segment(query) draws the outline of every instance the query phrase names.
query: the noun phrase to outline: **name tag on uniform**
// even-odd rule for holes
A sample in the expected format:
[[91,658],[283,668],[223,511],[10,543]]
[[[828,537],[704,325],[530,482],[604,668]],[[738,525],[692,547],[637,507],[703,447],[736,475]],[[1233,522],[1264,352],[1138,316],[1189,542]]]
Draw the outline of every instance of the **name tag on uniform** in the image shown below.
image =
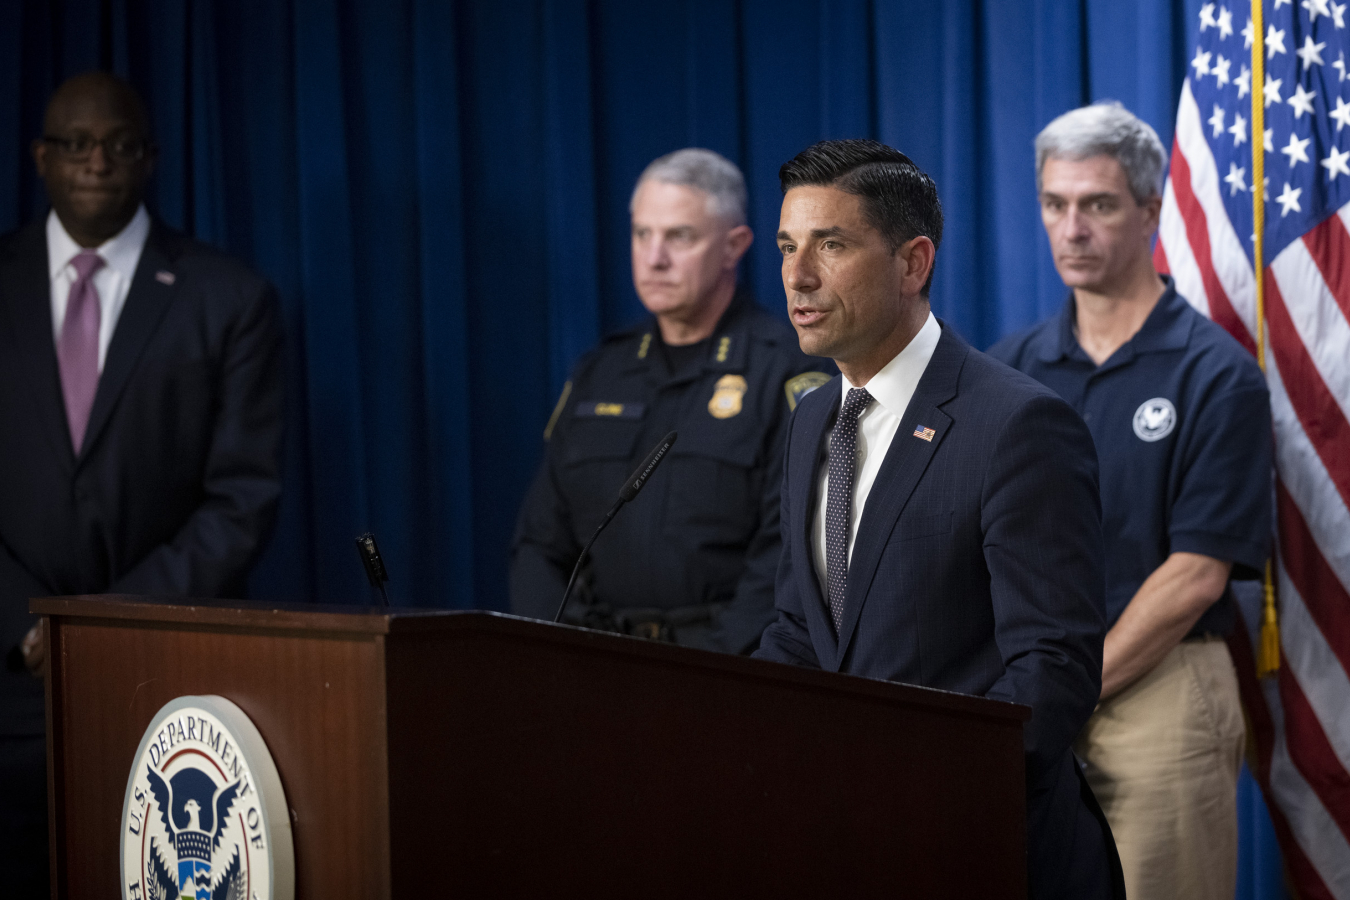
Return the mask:
[[584,418],[603,418],[640,419],[645,411],[645,403],[639,402],[578,401],[574,409],[574,416]]

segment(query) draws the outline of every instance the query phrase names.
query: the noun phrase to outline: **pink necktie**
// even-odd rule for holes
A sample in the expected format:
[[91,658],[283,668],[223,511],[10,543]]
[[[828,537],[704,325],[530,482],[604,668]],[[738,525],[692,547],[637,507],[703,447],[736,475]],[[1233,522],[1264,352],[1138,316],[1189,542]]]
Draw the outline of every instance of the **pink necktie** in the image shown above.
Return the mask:
[[101,313],[99,296],[93,280],[94,274],[106,264],[94,250],[83,250],[70,261],[77,274],[77,279],[71,287],[61,332],[57,344],[57,353],[68,424],[75,454],[80,452],[97,388],[99,376],[98,360]]

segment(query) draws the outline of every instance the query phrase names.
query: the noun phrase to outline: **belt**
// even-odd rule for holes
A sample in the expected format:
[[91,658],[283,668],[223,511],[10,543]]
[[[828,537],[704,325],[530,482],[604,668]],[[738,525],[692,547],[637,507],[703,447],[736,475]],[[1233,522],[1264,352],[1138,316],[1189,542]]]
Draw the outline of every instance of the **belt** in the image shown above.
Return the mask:
[[578,624],[592,629],[610,631],[655,640],[674,642],[674,630],[694,626],[714,624],[729,602],[715,602],[674,608],[632,608],[612,609],[605,603],[583,604],[574,613],[571,609],[565,618],[570,624]]
[[1197,633],[1189,634],[1182,639],[1182,643],[1199,643],[1221,641],[1226,641],[1226,636],[1215,632],[1199,632]]

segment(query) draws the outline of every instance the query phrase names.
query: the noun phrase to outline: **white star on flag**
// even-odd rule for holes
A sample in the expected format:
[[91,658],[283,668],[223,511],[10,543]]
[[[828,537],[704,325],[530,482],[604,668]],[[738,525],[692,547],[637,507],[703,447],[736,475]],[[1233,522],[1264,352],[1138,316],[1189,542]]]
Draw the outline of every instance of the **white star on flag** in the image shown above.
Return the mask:
[[1337,97],[1337,107],[1329,112],[1330,118],[1334,119],[1337,123],[1337,132],[1339,133],[1342,128],[1350,124],[1350,106],[1342,97]]
[[1240,70],[1240,74],[1234,82],[1237,86],[1239,100],[1250,93],[1250,72],[1247,66],[1243,65]]
[[1233,33],[1232,20],[1232,12],[1225,7],[1221,7],[1219,13],[1217,23],[1220,39],[1225,39]]
[[1286,181],[1283,193],[1275,200],[1281,204],[1282,209],[1281,216],[1287,216],[1290,211],[1296,211],[1301,212],[1301,208],[1298,201],[1302,192],[1302,188],[1294,188]]
[[1316,96],[1316,92],[1306,91],[1301,84],[1297,84],[1295,94],[1288,99],[1287,103],[1294,108],[1294,116],[1297,121],[1305,111],[1312,117],[1314,111],[1313,105],[1310,101]]
[[1291,0],[1274,0],[1274,9],[1277,10],[1283,5],[1287,5],[1291,3]]
[[1224,132],[1225,114],[1224,110],[1217,104],[1215,104],[1213,113],[1208,121],[1213,128],[1213,137],[1217,138]]
[[1295,134],[1291,133],[1289,138],[1289,142],[1287,146],[1281,149],[1281,152],[1289,156],[1289,163],[1291,170],[1297,162],[1310,162],[1306,152],[1307,145],[1311,142],[1311,138],[1307,138],[1300,140]]
[[1207,27],[1217,27],[1217,22],[1214,16],[1216,3],[1207,3],[1202,6],[1200,12],[1200,24],[1199,31],[1203,33]]
[[1284,39],[1285,31],[1277,29],[1272,25],[1268,27],[1268,31],[1265,42],[1267,50],[1267,60],[1273,59],[1275,53],[1286,53],[1287,51],[1284,45]]
[[1264,130],[1263,137],[1263,144],[1265,152],[1274,152],[1273,135],[1273,128],[1268,128]]
[[1284,103],[1284,99],[1280,96],[1280,85],[1284,84],[1284,78],[1274,78],[1270,77],[1270,73],[1266,73],[1266,81],[1265,88],[1261,88],[1261,96],[1265,98],[1265,103],[1266,107],[1273,103]]
[[1338,82],[1345,82],[1347,75],[1346,61],[1345,63],[1344,51],[1341,51],[1337,60],[1331,65],[1338,70]]
[[1234,136],[1234,148],[1247,140],[1247,122],[1241,114],[1237,113],[1233,124],[1227,131]]
[[1212,55],[1210,52],[1203,52],[1197,47],[1196,55],[1191,64],[1196,71],[1197,78],[1207,75],[1211,72],[1209,61]]
[[1303,62],[1303,67],[1305,71],[1313,64],[1322,65],[1323,60],[1320,54],[1326,46],[1326,42],[1314,43],[1313,39],[1310,35],[1305,38],[1304,46],[1295,52]]
[[1217,86],[1221,87],[1230,82],[1229,70],[1231,66],[1231,61],[1226,59],[1221,54],[1217,56],[1216,61],[1211,71],[1215,76]]
[[1347,8],[1347,4],[1338,4],[1333,1],[1330,5],[1335,27],[1340,30],[1345,27],[1344,15]]
[[1329,181],[1334,181],[1338,174],[1345,174],[1350,177],[1350,166],[1347,166],[1347,160],[1350,160],[1350,151],[1339,151],[1333,148],[1330,155],[1319,163],[1327,169]]
[[1236,163],[1230,162],[1230,168],[1229,173],[1225,176],[1224,181],[1230,185],[1230,196],[1234,196],[1237,192],[1241,191],[1245,192],[1248,189],[1245,183],[1245,168],[1236,166]]
[[1272,79],[1267,72],[1265,83],[1263,90],[1264,103],[1264,107],[1268,108],[1272,102],[1283,102],[1280,95],[1280,91],[1282,84],[1282,79]]
[[1303,0],[1301,7],[1308,11],[1310,23],[1315,23],[1316,19],[1319,14],[1325,16],[1331,16],[1328,6],[1327,0]]
[[1263,202],[1269,202],[1270,198],[1269,191],[1269,177],[1263,177]]

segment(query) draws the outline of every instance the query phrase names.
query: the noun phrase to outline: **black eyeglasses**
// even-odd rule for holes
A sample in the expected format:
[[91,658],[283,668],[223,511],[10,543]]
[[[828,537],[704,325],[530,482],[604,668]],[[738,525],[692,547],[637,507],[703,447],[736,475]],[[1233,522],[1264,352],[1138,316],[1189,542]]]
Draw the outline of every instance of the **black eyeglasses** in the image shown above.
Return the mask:
[[119,163],[130,163],[142,160],[151,145],[148,141],[121,137],[113,137],[98,139],[88,136],[65,138],[54,136],[44,136],[42,140],[55,148],[61,157],[72,162],[84,162],[90,157],[95,146],[101,146],[106,158]]

